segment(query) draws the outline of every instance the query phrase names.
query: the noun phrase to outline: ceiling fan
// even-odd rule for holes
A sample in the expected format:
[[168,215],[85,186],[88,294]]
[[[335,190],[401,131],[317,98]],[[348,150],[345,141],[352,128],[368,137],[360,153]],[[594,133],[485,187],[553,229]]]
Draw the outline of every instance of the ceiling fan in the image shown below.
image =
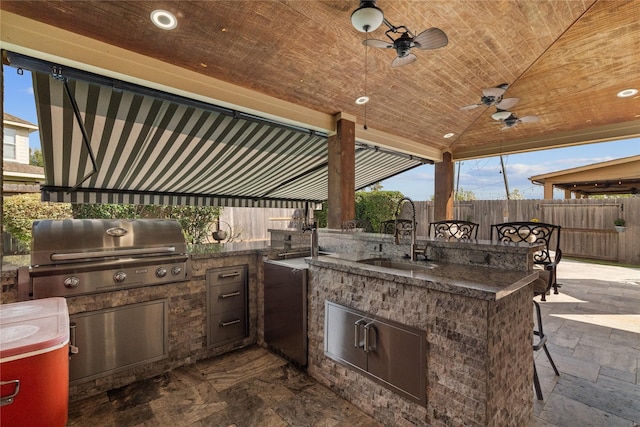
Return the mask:
[[496,119],[499,123],[504,125],[500,130],[505,130],[513,127],[521,123],[531,123],[539,121],[539,117],[535,115],[525,116],[520,118],[514,113],[512,113],[498,109],[498,111],[493,116],[500,113],[508,113],[509,115],[508,117],[500,119]]
[[474,109],[480,106],[491,106],[493,105],[502,110],[507,110],[513,107],[519,102],[519,98],[503,98],[503,96],[509,86],[506,82],[495,87],[482,89],[482,95],[480,101],[480,103],[468,105],[460,108],[462,110],[469,110]]
[[[377,6],[375,0],[361,0],[359,8],[354,11],[351,17],[352,24],[359,31],[368,33],[375,30],[383,23],[389,28],[385,33],[389,40],[366,39],[362,42],[366,46],[379,48],[394,49],[398,55],[391,63],[392,67],[398,67],[406,65],[416,61],[417,57],[415,54],[411,53],[411,49],[416,48],[424,50],[441,48],[448,44],[448,39],[445,33],[441,30],[437,28],[429,28],[415,36],[406,26],[394,26],[385,18],[383,13]],[[394,39],[390,34],[400,35]]]
[[[390,41],[371,39],[364,40],[363,44],[371,47],[393,49],[396,51],[397,55],[390,65],[393,67],[400,67],[412,63],[417,60],[417,56],[410,51],[414,48],[423,50],[432,49],[437,49],[448,45],[448,39],[445,33],[441,30],[437,28],[429,28],[415,36],[409,29],[404,26],[395,27],[385,19],[383,21],[389,28],[385,33]],[[395,40],[389,33],[400,34]]]

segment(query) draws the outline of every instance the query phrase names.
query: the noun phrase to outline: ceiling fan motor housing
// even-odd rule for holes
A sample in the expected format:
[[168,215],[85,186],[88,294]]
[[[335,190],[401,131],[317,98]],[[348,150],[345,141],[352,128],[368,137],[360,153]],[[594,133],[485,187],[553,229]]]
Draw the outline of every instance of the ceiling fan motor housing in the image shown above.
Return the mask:
[[400,37],[394,41],[395,48],[399,57],[404,57],[409,54],[413,43],[413,39],[405,33]]

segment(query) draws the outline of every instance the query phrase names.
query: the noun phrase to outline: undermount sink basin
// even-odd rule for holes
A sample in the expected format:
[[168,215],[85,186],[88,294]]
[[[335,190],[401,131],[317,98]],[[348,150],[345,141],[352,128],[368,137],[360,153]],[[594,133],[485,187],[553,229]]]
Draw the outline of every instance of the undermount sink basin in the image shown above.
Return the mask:
[[420,264],[407,261],[406,262],[394,259],[386,258],[372,258],[358,261],[360,263],[375,266],[394,269],[408,271],[426,271],[435,268],[435,264]]

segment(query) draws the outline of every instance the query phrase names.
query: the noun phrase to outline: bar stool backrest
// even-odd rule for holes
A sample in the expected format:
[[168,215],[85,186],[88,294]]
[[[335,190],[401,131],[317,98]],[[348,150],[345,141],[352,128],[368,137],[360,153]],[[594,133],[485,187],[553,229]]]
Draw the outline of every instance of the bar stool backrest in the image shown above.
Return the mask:
[[429,226],[429,233],[431,238],[442,239],[452,241],[463,241],[477,239],[478,228],[479,224],[473,222],[461,220],[444,220],[442,221],[431,222]]
[[559,261],[560,255],[560,234],[561,226],[538,222],[511,222],[492,225],[491,236],[492,241],[495,241],[508,244],[531,243],[536,243],[545,245],[540,250],[533,255],[533,263],[545,266]]

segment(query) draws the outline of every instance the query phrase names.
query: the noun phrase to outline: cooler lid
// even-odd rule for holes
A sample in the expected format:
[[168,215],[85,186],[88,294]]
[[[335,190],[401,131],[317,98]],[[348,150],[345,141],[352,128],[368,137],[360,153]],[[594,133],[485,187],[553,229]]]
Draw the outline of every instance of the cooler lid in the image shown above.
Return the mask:
[[31,355],[35,353],[41,353],[55,349],[67,343],[69,339],[69,318],[66,300],[60,297],[56,297],[6,304],[0,304],[0,363],[9,358],[12,360]]

